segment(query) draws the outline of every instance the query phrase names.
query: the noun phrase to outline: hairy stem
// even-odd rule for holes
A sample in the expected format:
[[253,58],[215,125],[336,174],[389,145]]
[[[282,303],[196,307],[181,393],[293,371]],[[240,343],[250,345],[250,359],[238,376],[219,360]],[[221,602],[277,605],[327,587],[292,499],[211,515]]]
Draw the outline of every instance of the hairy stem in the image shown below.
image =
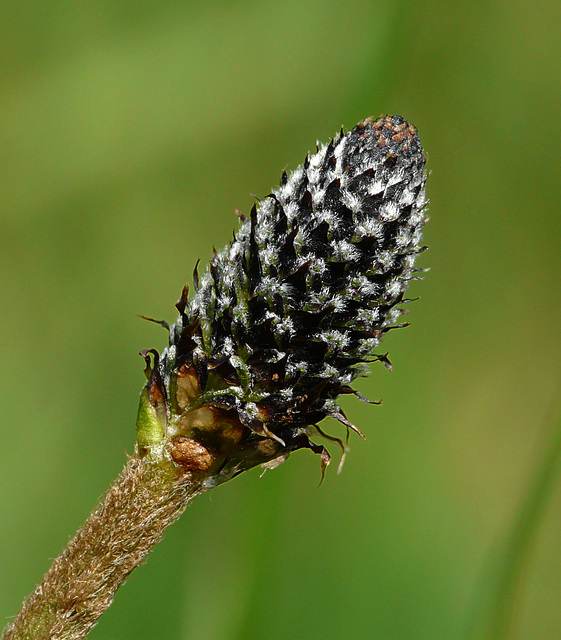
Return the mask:
[[130,459],[120,475],[99,504],[61,554],[57,557],[39,585],[24,603],[20,613],[4,631],[0,640],[77,640],[85,637],[112,602],[116,591],[161,538],[166,528],[178,518],[192,499],[204,491],[200,483],[183,476],[179,482],[175,473],[151,460],[137,456]]

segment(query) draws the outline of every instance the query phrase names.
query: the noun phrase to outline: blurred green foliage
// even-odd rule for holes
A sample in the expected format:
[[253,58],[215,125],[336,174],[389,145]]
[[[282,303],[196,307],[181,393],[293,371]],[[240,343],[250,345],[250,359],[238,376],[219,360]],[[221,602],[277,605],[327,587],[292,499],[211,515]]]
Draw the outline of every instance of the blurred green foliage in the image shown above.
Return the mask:
[[[136,406],[143,379],[140,348],[164,346],[166,332],[137,318],[135,314],[174,319],[174,304],[196,261],[228,241],[236,224],[233,208],[249,211],[253,194],[266,195],[285,167],[294,168],[315,144],[370,114],[401,113],[418,127],[429,158],[431,217],[422,264],[432,270],[412,291],[422,299],[410,307],[412,326],[387,337],[394,374],[379,366],[359,387],[368,397],[385,399],[381,408],[346,402],[347,415],[368,435],[368,442],[355,440],[342,476],[331,471],[320,490],[318,460],[304,451],[262,478],[254,471],[200,498],[123,588],[90,638],[217,640],[296,638],[427,640],[467,638],[482,599],[500,563],[559,412],[561,342],[559,184],[561,9],[558,2],[365,1],[349,4],[332,0],[165,2],[138,0],[0,2],[0,317],[2,446],[0,452],[0,615],[11,616],[120,469],[133,444]],[[530,543],[519,547],[520,574],[510,615],[508,639],[547,640],[561,635],[561,487],[555,484]]]

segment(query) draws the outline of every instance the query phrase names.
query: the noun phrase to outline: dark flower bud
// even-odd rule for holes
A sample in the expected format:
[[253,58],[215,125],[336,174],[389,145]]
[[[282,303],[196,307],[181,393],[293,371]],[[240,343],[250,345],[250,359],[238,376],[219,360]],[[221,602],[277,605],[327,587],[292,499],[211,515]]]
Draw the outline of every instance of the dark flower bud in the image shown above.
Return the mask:
[[190,301],[186,289],[177,305],[180,317],[171,327],[169,345],[149,369],[151,395],[157,397],[166,416],[165,434],[169,442],[190,439],[209,450],[217,458],[212,482],[218,483],[256,464],[282,460],[292,451],[304,446],[322,454],[324,466],[330,458],[324,448],[308,440],[313,433],[324,435],[317,423],[331,415],[352,429],[337,401],[341,394],[356,393],[350,385],[356,377],[368,373],[368,364],[377,359],[390,366],[387,356],[375,353],[384,334],[399,325],[405,291],[418,270],[414,268],[425,220],[425,161],[416,129],[398,116],[365,119],[347,134],[340,133],[289,175],[283,174],[280,186],[254,206],[229,245],[214,255],[200,278],[195,270],[195,294]]

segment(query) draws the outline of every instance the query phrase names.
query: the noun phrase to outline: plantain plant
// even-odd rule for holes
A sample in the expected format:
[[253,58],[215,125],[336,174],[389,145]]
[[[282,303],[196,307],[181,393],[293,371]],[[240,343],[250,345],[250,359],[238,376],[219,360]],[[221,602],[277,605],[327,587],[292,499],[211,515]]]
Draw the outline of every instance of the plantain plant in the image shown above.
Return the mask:
[[416,129],[398,115],[367,119],[323,145],[290,175],[283,173],[280,185],[253,207],[248,218],[240,213],[241,223],[230,245],[215,253],[201,276],[195,267],[193,297],[185,286],[176,306],[180,317],[168,328],[169,344],[160,354],[154,349],[143,351],[147,381],[140,398],[135,451],[118,478],[24,604],[19,614],[3,632],[2,640],[76,640],[85,636],[112,602],[115,592],[195,497],[258,465],[270,469],[285,461],[292,452],[305,447],[320,455],[322,475],[331,459],[322,441],[335,441],[346,454],[347,443],[325,432],[319,422],[330,415],[350,430],[362,433],[347,419],[338,402],[341,395],[352,394],[367,402],[350,384],[368,371],[371,362],[378,361],[391,368],[387,354],[377,352],[382,337],[394,328],[406,326],[401,320],[408,286],[421,270],[415,267],[425,221],[425,159]]

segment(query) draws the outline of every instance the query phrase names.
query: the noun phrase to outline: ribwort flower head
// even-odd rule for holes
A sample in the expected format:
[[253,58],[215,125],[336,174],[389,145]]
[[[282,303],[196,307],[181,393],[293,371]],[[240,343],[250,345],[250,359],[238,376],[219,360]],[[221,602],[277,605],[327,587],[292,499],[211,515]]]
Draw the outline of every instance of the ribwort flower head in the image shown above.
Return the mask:
[[[242,222],[232,242],[214,255],[201,277],[194,271],[195,295],[189,300],[187,287],[177,305],[181,316],[171,328],[169,345],[150,369],[151,381],[160,388],[168,423],[175,423],[178,437],[188,436],[216,451],[216,430],[194,426],[193,411],[207,410],[227,425],[230,440],[234,429],[236,443],[223,458],[219,473],[230,476],[255,464],[281,458],[297,448],[307,447],[323,454],[324,463],[329,459],[325,450],[308,439],[319,421],[330,414],[351,428],[337,402],[340,394],[357,393],[349,386],[357,376],[367,374],[369,362],[377,359],[390,366],[386,356],[374,353],[383,335],[398,324],[409,282],[416,277],[415,259],[420,250],[421,233],[425,218],[425,161],[416,129],[398,116],[364,119],[351,132],[338,134],[288,176],[284,173],[279,187],[254,206],[248,218],[241,216]],[[247,451],[258,452],[247,462]]]

